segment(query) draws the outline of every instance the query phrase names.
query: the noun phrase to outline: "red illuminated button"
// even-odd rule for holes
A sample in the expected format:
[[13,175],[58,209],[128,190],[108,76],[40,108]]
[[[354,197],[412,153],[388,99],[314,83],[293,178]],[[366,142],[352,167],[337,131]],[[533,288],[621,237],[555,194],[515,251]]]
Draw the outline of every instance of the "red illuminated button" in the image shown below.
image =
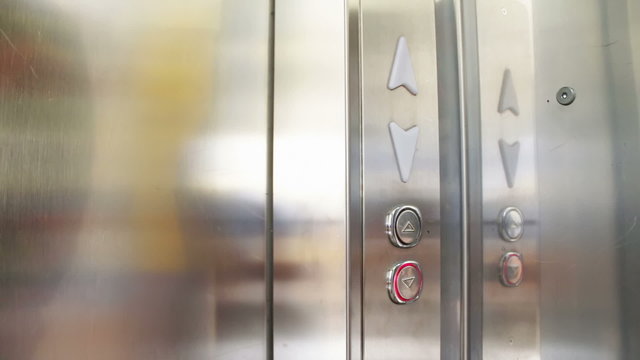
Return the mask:
[[504,254],[500,262],[500,280],[503,285],[509,287],[516,287],[520,285],[523,279],[523,265],[522,254],[515,252],[509,252]]
[[387,289],[391,300],[397,304],[404,304],[416,301],[420,296],[423,284],[423,277],[421,269],[418,263],[414,261],[405,261],[394,266],[387,274]]

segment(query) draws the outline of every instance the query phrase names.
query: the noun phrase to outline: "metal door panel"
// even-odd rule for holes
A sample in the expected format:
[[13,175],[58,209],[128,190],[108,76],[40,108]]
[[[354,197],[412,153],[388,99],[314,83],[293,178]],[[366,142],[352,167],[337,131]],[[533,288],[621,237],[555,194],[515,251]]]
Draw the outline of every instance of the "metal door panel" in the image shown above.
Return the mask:
[[[635,226],[637,213],[640,208],[637,185],[640,179],[637,82],[640,77],[633,69],[639,64],[632,51],[640,46],[640,40],[632,28],[638,24],[638,1],[569,1],[561,4],[550,1],[534,2],[533,11],[535,28],[539,178],[541,215],[541,352],[543,359],[630,359],[638,357],[638,329],[637,294],[640,285],[636,279],[638,247],[633,245],[638,236]],[[574,87],[578,96],[571,106],[561,106],[555,100],[555,94],[562,85]]]
[[462,260],[464,256],[462,234],[466,232],[463,216],[463,199],[466,193],[462,191],[463,177],[462,140],[461,103],[459,63],[460,52],[458,44],[456,17],[458,9],[454,0],[445,0],[434,2],[436,34],[436,48],[438,79],[439,153],[440,171],[441,263],[441,271],[440,359],[460,359],[466,356],[465,344],[467,339],[466,318],[466,282],[462,281],[464,270]]
[[[0,359],[438,359],[636,359],[640,353],[639,273],[640,151],[640,6],[639,0],[501,0],[485,1],[281,0],[143,0],[137,1],[7,0],[0,4],[0,249]],[[399,204],[417,207],[423,216],[423,238],[415,247],[395,247],[386,235],[386,216]],[[407,304],[386,290],[388,270],[403,261],[418,261],[425,275],[422,296]],[[501,256],[516,251],[524,257],[524,281],[518,286],[499,280]],[[511,205],[524,214],[524,236],[505,242],[498,214]],[[575,89],[577,100],[563,106],[555,95],[563,85]],[[392,72],[397,54],[406,61]],[[415,156],[408,140],[417,139]]]
[[[635,30],[638,24],[637,1],[616,1],[534,2],[510,1],[477,3],[482,145],[484,278],[482,332],[474,334],[481,337],[484,358],[497,359],[529,358],[556,359],[629,359],[637,357],[637,276],[636,215],[639,208],[637,185],[640,181],[637,54],[640,43]],[[496,252],[518,250],[525,255],[525,281],[516,289],[500,287],[495,276]],[[514,243],[503,242],[496,233],[496,213],[502,206],[518,204],[525,215],[525,236]],[[511,190],[506,184],[496,139],[519,140],[521,145],[516,184]],[[501,75],[506,68],[511,69],[518,96],[520,115],[495,112],[501,90]],[[578,97],[567,107],[556,100],[557,91],[565,85],[574,88]]]
[[7,1],[0,3],[0,124],[1,204],[0,359],[136,359],[265,358],[265,202],[267,145],[268,53],[268,1],[180,1]]
[[347,226],[346,169],[347,147],[346,137],[347,121],[345,63],[345,1],[287,0],[277,2],[275,17],[273,170],[274,212],[273,240],[274,244],[274,359],[345,359],[347,355],[347,289],[346,276]]

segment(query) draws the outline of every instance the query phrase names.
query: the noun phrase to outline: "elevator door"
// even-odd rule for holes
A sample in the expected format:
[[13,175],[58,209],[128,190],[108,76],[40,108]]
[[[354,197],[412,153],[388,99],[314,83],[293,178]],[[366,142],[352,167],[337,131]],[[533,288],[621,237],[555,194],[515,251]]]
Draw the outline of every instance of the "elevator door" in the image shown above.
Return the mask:
[[475,360],[640,359],[640,227],[640,0],[136,0],[0,0],[0,359],[133,359],[260,359],[295,360],[470,359]]
[[269,107],[269,1],[79,0],[1,0],[0,5],[0,301],[0,358],[9,360],[56,359],[267,359],[266,203]]
[[469,174],[473,181],[480,184],[470,195],[472,203],[480,204],[479,211],[470,211],[471,223],[483,225],[472,228],[470,234],[470,271],[479,275],[470,275],[470,355],[475,359],[638,359],[638,292],[640,288],[637,263],[639,234],[636,227],[639,202],[640,166],[639,98],[640,2],[633,0],[595,1],[475,1],[473,34],[465,35],[477,38],[477,53],[465,59],[475,64],[476,69],[465,74],[475,88],[479,101],[467,120],[471,123],[470,151],[480,151],[480,156],[470,155],[481,173]]

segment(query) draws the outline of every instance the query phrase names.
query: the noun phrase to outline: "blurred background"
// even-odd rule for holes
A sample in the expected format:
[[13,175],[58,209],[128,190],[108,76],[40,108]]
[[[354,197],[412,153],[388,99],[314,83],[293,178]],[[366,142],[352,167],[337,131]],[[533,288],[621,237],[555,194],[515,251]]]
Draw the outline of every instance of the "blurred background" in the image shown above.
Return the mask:
[[258,358],[265,354],[265,187],[267,124],[268,3],[248,1],[140,1],[2,0],[0,7],[0,217],[0,359],[107,359]]

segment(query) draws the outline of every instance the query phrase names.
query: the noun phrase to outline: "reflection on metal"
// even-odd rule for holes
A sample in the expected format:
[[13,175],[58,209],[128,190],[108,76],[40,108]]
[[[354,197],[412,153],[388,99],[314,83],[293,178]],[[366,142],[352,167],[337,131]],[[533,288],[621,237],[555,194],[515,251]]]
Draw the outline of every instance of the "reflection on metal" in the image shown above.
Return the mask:
[[395,246],[402,248],[406,248],[415,246],[419,243],[422,236],[422,217],[418,208],[404,205],[396,207],[386,216],[385,224],[386,232],[390,242]]
[[502,256],[499,265],[499,274],[500,280],[503,286],[508,287],[518,287],[522,283],[524,274],[522,255],[516,252],[508,252]]
[[419,128],[414,126],[406,130],[402,129],[399,125],[392,121],[389,125],[389,130],[399,173],[400,173],[401,181],[405,183],[409,181],[414,160],[419,133]]
[[347,255],[347,153],[347,108],[345,46],[346,35],[345,2],[336,0],[277,0],[275,9],[274,136],[274,315],[274,359],[282,360],[315,359],[345,359],[347,352]]
[[501,89],[500,94],[500,98],[498,106],[498,112],[503,113],[508,110],[512,112],[514,115],[519,116],[519,111],[518,100],[511,73],[511,69],[505,69],[503,76]]
[[501,138],[498,142],[499,144],[500,154],[502,161],[502,165],[508,187],[513,188],[515,184],[515,180],[517,172],[520,149],[520,143],[521,142],[517,141],[511,144],[508,143]]
[[557,100],[559,104],[567,106],[571,104],[575,101],[576,95],[575,89],[571,87],[561,87],[556,94],[556,100]]
[[405,37],[401,36],[398,40],[390,74],[388,84],[388,89],[393,90],[401,86],[402,86],[413,95],[418,95],[418,90],[416,80],[407,41]]
[[[482,290],[480,302],[482,306],[481,332],[473,335],[481,337],[481,353],[471,348],[472,360],[499,359],[540,360],[539,321],[539,265],[538,256],[539,242],[536,155],[536,120],[534,90],[536,85],[533,56],[533,36],[537,33],[532,24],[531,1],[498,0],[494,1],[476,1],[477,17],[478,64],[480,85],[479,93],[481,108],[481,150],[482,198],[482,219],[473,219],[482,223]],[[522,213],[527,214],[527,228],[518,242],[505,242],[496,227],[496,215],[511,204],[517,204]],[[497,274],[498,265],[504,252],[517,252],[523,254],[523,265],[527,270],[527,281],[522,282],[516,290],[503,286]],[[506,121],[505,117],[512,114],[496,114],[495,106],[499,93],[504,99],[500,108],[518,115],[517,121]],[[517,103],[513,82],[516,73]],[[508,143],[506,139],[518,139],[513,143]],[[474,273],[479,270],[473,267],[469,272]]]
[[265,359],[265,208],[268,53],[268,1],[222,0],[170,1],[38,1],[4,0],[0,6],[0,244],[0,359],[181,359],[227,358]]
[[511,242],[519,240],[522,236],[524,232],[524,220],[522,212],[518,208],[514,207],[507,207],[501,211],[498,217],[498,226],[500,235],[503,240]]
[[[484,277],[483,221],[482,152],[481,126],[482,108],[480,94],[477,10],[475,0],[466,1],[464,7],[461,0],[454,0],[449,2],[455,14],[455,28],[449,27],[456,35],[457,90],[460,109],[458,113],[454,112],[458,121],[456,126],[447,126],[445,120],[441,124],[441,129],[459,133],[460,163],[445,158],[442,168],[460,166],[459,192],[459,198],[460,210],[459,215],[443,206],[443,252],[443,310],[448,310],[448,315],[443,311],[443,319],[455,319],[458,314],[452,304],[452,300],[447,298],[447,292],[456,294],[456,288],[445,284],[449,274],[456,271],[455,257],[450,260],[456,248],[452,243],[456,232],[451,230],[451,222],[444,218],[459,220],[460,228],[460,259],[459,276],[461,283],[459,287],[460,299],[459,311],[460,327],[457,333],[446,333],[445,327],[442,335],[449,339],[458,334],[460,347],[454,347],[452,358],[469,359],[474,360],[482,358],[483,351],[482,332]],[[457,191],[450,179],[455,172],[444,170],[443,175],[443,193]],[[449,48],[438,46],[439,64],[448,63],[441,60],[441,50]],[[449,113],[450,106],[441,106],[441,113]],[[441,101],[450,97],[452,92],[449,88],[449,96],[439,96]],[[442,141],[445,146],[449,145],[448,152],[452,151],[450,142]],[[447,204],[447,198],[443,196],[443,205]],[[440,6],[448,5],[446,0]]]
[[[392,267],[387,273],[387,291],[392,302],[396,304],[406,304],[414,302],[419,299],[423,286],[423,275],[419,264],[414,261],[404,261]],[[417,341],[418,339],[413,339]]]
[[[396,359],[401,348],[403,359],[460,358],[451,344],[470,340],[470,358],[543,360],[573,358],[587,360],[640,358],[640,240],[640,195],[636,188],[640,181],[640,2],[633,0],[590,1],[570,0],[421,1],[349,0],[278,0],[274,68],[270,70],[269,0],[136,1],[4,0],[0,12],[0,359],[269,359],[269,309],[273,306],[275,359]],[[274,304],[270,303],[269,235],[274,230]],[[274,206],[264,197],[270,195],[269,160],[273,160]],[[451,57],[458,51],[464,52],[463,64]],[[270,74],[275,77],[275,94],[270,94]]]

